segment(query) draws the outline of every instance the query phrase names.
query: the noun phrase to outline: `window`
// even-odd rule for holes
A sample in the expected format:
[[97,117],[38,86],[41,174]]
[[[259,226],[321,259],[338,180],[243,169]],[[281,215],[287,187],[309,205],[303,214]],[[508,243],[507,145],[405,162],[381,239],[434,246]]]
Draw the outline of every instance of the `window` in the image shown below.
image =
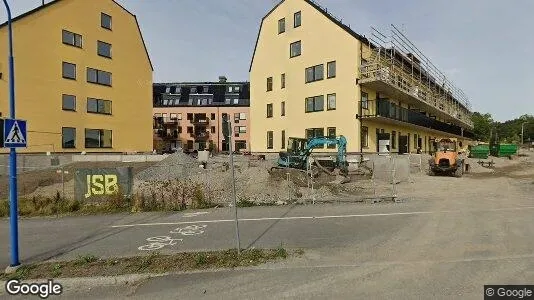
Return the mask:
[[239,86],[235,86],[234,88],[234,92],[239,92],[240,91],[240,87]]
[[273,104],[271,103],[269,104],[267,104],[267,118],[269,118],[273,117]]
[[282,130],[281,133],[281,149],[285,149],[285,130]]
[[63,127],[62,130],[62,148],[75,148],[76,146],[76,128],[67,127]]
[[335,110],[336,108],[336,94],[328,94],[327,97],[327,110]]
[[111,30],[112,28],[112,18],[111,16],[104,13],[101,13],[101,27]]
[[414,134],[414,148],[417,148],[418,146],[418,135],[416,134]]
[[285,87],[285,73],[281,74],[281,89],[284,89]]
[[104,57],[110,58],[112,57],[111,52],[111,44],[105,42],[99,41],[97,41],[97,54]]
[[234,87],[230,86],[229,85],[228,90],[231,94],[233,92],[233,88]]
[[313,66],[305,69],[305,82],[307,83],[322,80],[324,77],[324,65],[322,64],[320,65]]
[[362,126],[361,133],[362,146],[365,148],[369,147],[368,146],[368,127],[364,126]]
[[396,142],[397,138],[397,134],[396,131],[392,131],[392,133],[391,138],[392,136],[391,147],[392,149],[396,149],[396,145],[397,141]]
[[242,149],[246,149],[246,141],[244,140],[236,140],[235,143],[235,151],[240,151]]
[[170,119],[173,120],[177,120],[177,114],[175,113],[170,113]]
[[323,111],[324,109],[324,97],[325,96],[321,95],[320,96],[310,97],[306,98],[305,111],[306,112],[310,112]]
[[281,104],[281,116],[285,116],[285,101],[282,101]]
[[290,58],[296,57],[301,55],[301,41],[297,41],[290,44]]
[[242,120],[246,120],[246,113],[242,112],[240,113],[239,114],[239,119]]
[[246,133],[246,126],[237,126],[235,132],[238,133],[236,132],[242,133]]
[[267,149],[273,149],[273,131],[267,131]]
[[178,133],[181,134],[182,132],[182,126],[178,126]]
[[193,133],[193,127],[192,126],[188,126],[187,129],[187,133]]
[[77,47],[82,48],[82,40],[83,40],[81,35],[65,30],[62,30],[62,42],[65,44],[71,45]]
[[89,129],[85,128],[85,148],[112,148],[112,131],[104,129]]
[[215,120],[215,113],[211,113],[210,118],[211,120]]
[[227,98],[225,100],[225,104],[230,104],[231,103],[231,99]]
[[238,113],[234,113],[234,121],[235,123],[239,123],[240,118],[240,114]]
[[182,120],[182,113],[178,113],[177,115],[177,119],[180,120]]
[[76,79],[76,65],[71,63],[65,62],[63,62],[62,65],[62,74],[63,78],[70,79]]
[[112,74],[109,72],[104,71],[91,68],[87,68],[87,82],[104,85],[111,86],[112,84]]
[[211,133],[216,133],[216,129],[215,126],[211,126]]
[[192,121],[193,119],[193,114],[191,113],[187,113],[187,120]]
[[[329,138],[336,138],[336,128],[334,127],[328,127],[327,130],[327,134]],[[335,149],[336,147],[336,145],[334,144],[331,144],[327,145],[327,148],[331,149]]]
[[233,99],[233,104],[237,105],[238,103],[239,105],[239,99],[237,98],[235,99]]
[[297,11],[299,12],[294,13],[294,28],[296,28],[300,26],[301,26],[301,11]]
[[362,92],[361,93],[361,103],[362,109],[368,109],[368,93]]
[[76,111],[76,96],[63,94],[62,99],[62,109],[65,110],[72,111]]
[[336,61],[332,61],[327,63],[327,78],[334,78],[336,75]]
[[272,91],[273,87],[273,79],[272,77],[268,77],[267,80],[267,91]]
[[278,34],[284,33],[285,31],[285,18],[281,18],[283,19],[278,20]]
[[[306,129],[306,138],[321,137],[325,136],[324,135],[324,128],[308,128],[310,129]],[[325,146],[323,145],[319,146],[315,148],[322,148]]]
[[[89,113],[110,114],[112,113],[112,102],[108,100],[97,99],[91,98],[87,98],[87,112]],[[164,114],[165,116],[166,118],[166,114]]]

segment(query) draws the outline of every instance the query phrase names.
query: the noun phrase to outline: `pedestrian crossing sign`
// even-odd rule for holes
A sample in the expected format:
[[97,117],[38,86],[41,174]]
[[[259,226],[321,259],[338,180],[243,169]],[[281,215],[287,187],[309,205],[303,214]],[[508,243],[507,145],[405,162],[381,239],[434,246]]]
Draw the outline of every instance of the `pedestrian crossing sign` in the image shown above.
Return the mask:
[[25,120],[11,119],[5,119],[4,122],[3,139],[4,143],[4,147],[8,148],[12,148],[27,147],[27,139],[26,122]]

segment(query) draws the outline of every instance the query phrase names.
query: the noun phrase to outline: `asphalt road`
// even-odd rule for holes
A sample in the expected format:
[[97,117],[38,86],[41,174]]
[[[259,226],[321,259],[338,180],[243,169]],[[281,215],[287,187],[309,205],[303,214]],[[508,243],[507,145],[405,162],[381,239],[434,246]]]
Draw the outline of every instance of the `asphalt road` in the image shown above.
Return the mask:
[[[445,177],[440,185],[441,189],[451,189],[446,198],[430,193],[409,199],[405,203],[351,204],[239,208],[241,243],[242,247],[270,247],[301,248],[305,250],[304,256],[255,268],[172,275],[154,278],[132,285],[105,287],[82,287],[67,292],[65,298],[98,299],[143,299],[155,297],[162,299],[262,299],[285,298],[324,299],[366,298],[379,299],[452,299],[482,299],[484,284],[534,284],[534,200],[530,186],[515,186],[497,181],[488,188],[474,189],[472,194],[462,197],[460,193],[478,181],[454,181]],[[20,246],[22,263],[26,263],[48,259],[65,259],[87,254],[105,257],[147,254],[141,247],[152,243],[146,239],[158,237],[163,244],[154,244],[162,253],[211,249],[227,249],[235,246],[235,235],[232,208],[224,208],[194,212],[141,214],[80,217],[24,219],[20,225]],[[0,265],[9,265],[9,244],[2,242],[0,246]],[[3,219],[0,223],[0,240],[8,241],[8,221]]]

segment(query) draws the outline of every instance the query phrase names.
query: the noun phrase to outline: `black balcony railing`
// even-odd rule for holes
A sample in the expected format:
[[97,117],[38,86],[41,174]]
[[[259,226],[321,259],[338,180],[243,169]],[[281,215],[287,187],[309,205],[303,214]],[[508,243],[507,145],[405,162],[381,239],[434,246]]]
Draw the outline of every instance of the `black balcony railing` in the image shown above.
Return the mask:
[[192,133],[191,132],[191,136],[196,139],[207,139],[209,136],[209,132],[205,131],[202,131],[198,130],[200,131],[196,131]]
[[455,125],[445,123],[429,117],[420,112],[398,106],[386,99],[381,99],[377,100],[371,100],[367,101],[368,110],[364,110],[364,117],[382,117],[407,123],[456,135],[471,138],[473,137],[472,132],[464,130],[460,127]]
[[163,139],[177,139],[179,135],[178,132],[178,131],[169,132],[165,130],[161,129],[157,129],[159,130],[156,130],[157,134],[157,136]]
[[161,117],[154,117],[154,127],[159,127],[165,125],[177,125],[179,124],[179,120],[177,118],[173,118],[165,117],[167,118]]
[[191,120],[191,124],[192,123],[196,125],[207,125],[209,123],[209,119],[207,117],[205,118],[194,118]]

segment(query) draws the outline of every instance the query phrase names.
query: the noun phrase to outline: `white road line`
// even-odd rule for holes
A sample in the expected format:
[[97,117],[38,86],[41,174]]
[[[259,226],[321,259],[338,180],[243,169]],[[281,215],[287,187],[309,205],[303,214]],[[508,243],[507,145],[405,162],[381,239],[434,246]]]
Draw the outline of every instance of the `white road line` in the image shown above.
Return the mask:
[[[525,206],[521,207],[504,208],[483,210],[457,210],[435,211],[422,211],[408,212],[386,213],[364,214],[335,215],[317,216],[306,216],[282,217],[247,218],[239,219],[240,222],[255,221],[289,220],[323,219],[346,218],[368,217],[391,216],[421,215],[428,214],[457,213],[489,212],[508,211],[521,210],[534,209],[534,206]],[[177,225],[207,223],[217,223],[234,222],[234,219],[220,219],[218,220],[190,221],[180,222],[147,223],[116,225],[111,226],[111,228],[121,228],[133,227],[154,226]]]

